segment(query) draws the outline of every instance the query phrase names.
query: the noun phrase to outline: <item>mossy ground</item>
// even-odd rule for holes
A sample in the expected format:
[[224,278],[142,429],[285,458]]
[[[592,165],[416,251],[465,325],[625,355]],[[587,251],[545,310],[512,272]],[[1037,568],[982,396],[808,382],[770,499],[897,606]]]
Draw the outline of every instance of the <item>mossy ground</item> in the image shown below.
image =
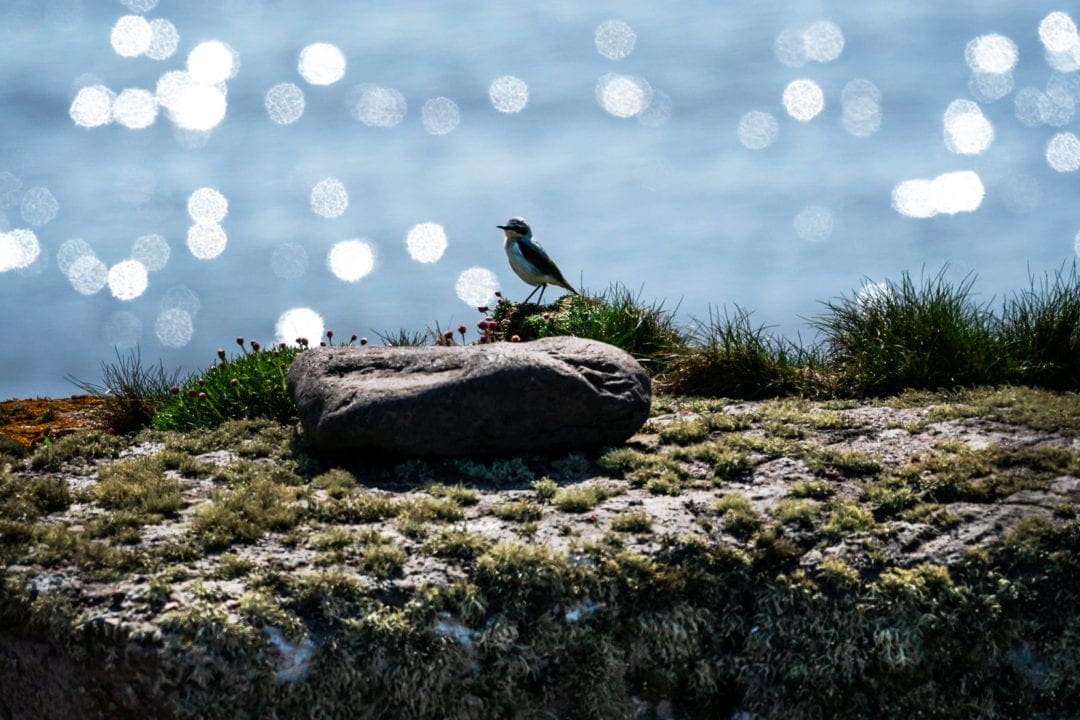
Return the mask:
[[[658,397],[648,424],[623,447],[560,456],[329,465],[310,455],[297,427],[257,420],[227,422],[215,430],[76,435],[0,464],[0,707],[11,717],[140,713],[150,717],[779,717],[792,718],[917,717],[1054,718],[1080,703],[1080,521],[1080,396],[1018,387],[933,395],[912,393],[872,403],[787,399],[757,402]],[[66,694],[29,693],[62,666]]]

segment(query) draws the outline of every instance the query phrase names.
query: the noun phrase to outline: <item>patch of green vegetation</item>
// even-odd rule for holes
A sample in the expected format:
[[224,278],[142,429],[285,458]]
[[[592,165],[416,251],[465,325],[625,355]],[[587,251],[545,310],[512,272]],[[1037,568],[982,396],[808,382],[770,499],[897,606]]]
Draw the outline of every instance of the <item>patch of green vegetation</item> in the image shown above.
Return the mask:
[[492,514],[503,520],[520,523],[539,520],[543,513],[542,507],[536,502],[529,500],[510,500],[498,504],[492,507]]
[[31,522],[51,513],[67,509],[71,503],[72,497],[67,483],[63,478],[55,476],[41,476],[21,477],[0,469],[0,520]]
[[59,471],[68,463],[78,466],[84,465],[97,459],[116,458],[127,446],[129,441],[120,436],[98,431],[89,431],[66,435],[57,440],[38,445],[29,460],[30,467],[35,470],[46,471]]
[[98,471],[98,482],[89,490],[89,494],[99,505],[112,510],[125,510],[143,517],[143,523],[155,522],[164,516],[174,516],[182,505],[182,483],[166,474],[164,463],[159,457],[145,457],[121,461],[100,467]]
[[823,500],[832,496],[835,492],[835,488],[832,482],[816,479],[814,480],[804,480],[792,482],[788,487],[789,494],[798,498],[810,498],[819,500]]
[[653,521],[651,516],[646,512],[642,510],[626,510],[612,517],[610,526],[612,531],[623,533],[628,533],[643,534],[652,532],[652,527]]
[[362,549],[359,559],[359,567],[361,571],[378,578],[386,579],[400,574],[407,559],[407,555],[403,549],[391,543],[386,538],[381,538],[375,541],[369,541]]
[[424,543],[423,550],[434,557],[451,558],[462,560],[473,560],[488,550],[493,544],[492,540],[480,534],[457,529],[447,529],[436,534]]
[[315,503],[311,513],[318,520],[329,523],[356,524],[376,522],[397,516],[402,508],[391,493],[366,490],[353,492],[339,499]]
[[558,489],[558,484],[550,478],[546,476],[534,482],[532,486],[539,500],[544,501],[550,501],[555,495]]
[[825,475],[838,474],[847,477],[857,477],[876,476],[882,469],[880,463],[874,458],[866,453],[856,450],[839,450],[827,447],[817,447],[803,453],[803,458],[812,472]]
[[835,540],[856,533],[868,532],[876,528],[877,524],[871,512],[860,505],[856,502],[848,500],[838,500],[830,503],[827,520],[821,527],[822,532]]
[[356,489],[358,484],[354,475],[346,470],[339,468],[334,468],[311,479],[310,483],[313,487],[323,490],[331,499],[338,500],[347,497]]
[[[684,481],[683,477],[678,473],[668,470],[661,470],[659,473],[653,474],[646,480],[643,486],[650,493],[656,495],[661,495],[676,496],[681,494],[683,489]],[[636,483],[637,477],[632,475],[629,479],[632,484]]]
[[148,425],[156,412],[169,396],[170,389],[178,385],[181,372],[179,368],[169,373],[160,361],[157,366],[142,366],[141,351],[137,347],[124,356],[116,349],[117,362],[113,363],[101,362],[102,383],[83,381],[70,376],[66,378],[85,393],[101,398],[101,404],[97,409],[100,425],[122,434],[132,432]]
[[736,481],[742,479],[751,473],[756,464],[750,455],[750,450],[744,446],[740,439],[741,435],[727,435],[720,439],[679,448],[672,452],[672,458],[689,461],[694,460],[705,462],[712,467],[715,482]]
[[458,521],[464,518],[464,514],[458,504],[448,498],[415,497],[410,499],[397,501],[396,526],[399,532],[408,537],[419,538],[427,534],[429,524],[433,522],[447,522]]
[[709,436],[710,430],[706,422],[701,419],[686,421],[676,421],[663,426],[659,431],[659,439],[662,444],[686,445],[700,442]]
[[187,453],[167,448],[158,452],[155,457],[163,466],[167,470],[176,470],[181,476],[197,478],[205,478],[214,474],[216,467],[213,463],[199,461]]
[[559,488],[551,502],[561,511],[573,513],[583,513],[593,509],[600,503],[606,499],[609,495],[604,489],[595,485],[578,485],[578,486]]
[[575,482],[580,481],[588,477],[592,470],[592,464],[584,454],[579,452],[573,452],[552,461],[550,466],[553,473],[564,481],[569,482]]
[[874,508],[875,515],[881,518],[889,518],[899,516],[918,504],[919,498],[916,492],[906,484],[893,481],[887,481],[871,486],[867,491],[867,498]]
[[208,550],[223,550],[236,543],[254,542],[268,532],[281,532],[291,529],[302,517],[301,500],[308,494],[305,490],[281,484],[260,473],[254,473],[226,489],[214,490],[210,503],[199,508],[192,517],[191,530],[197,541]]
[[474,483],[501,486],[513,486],[527,484],[533,480],[535,475],[523,459],[516,457],[493,460],[489,462],[480,462],[468,459],[455,459],[444,461],[440,464],[439,468],[449,474],[458,476],[470,483]]
[[447,499],[460,507],[476,505],[480,500],[478,491],[460,484],[450,486],[440,483],[436,483],[425,487],[426,491],[434,497]]
[[774,514],[776,520],[782,525],[793,525],[800,528],[809,529],[813,528],[820,515],[821,508],[818,503],[803,499],[789,499],[780,500]]
[[762,526],[762,520],[753,509],[751,502],[745,496],[735,493],[720,495],[714,502],[714,508],[718,515],[725,530],[735,536],[742,539],[748,538]]
[[1080,435],[1080,394],[1073,392],[1057,392],[1029,387],[1009,387],[962,389],[952,392],[932,395],[905,393],[900,396],[897,401],[913,405],[934,405],[928,418],[933,421],[970,418],[986,421],[996,422],[1073,436]]

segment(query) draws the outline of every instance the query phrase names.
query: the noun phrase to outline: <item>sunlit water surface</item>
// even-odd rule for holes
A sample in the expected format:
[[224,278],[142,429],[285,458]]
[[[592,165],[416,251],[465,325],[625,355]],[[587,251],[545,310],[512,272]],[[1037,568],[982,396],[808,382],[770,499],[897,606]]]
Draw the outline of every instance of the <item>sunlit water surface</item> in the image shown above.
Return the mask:
[[304,0],[5,0],[0,9],[0,397],[71,394],[67,375],[95,381],[102,361],[138,346],[144,359],[196,371],[240,335],[267,343],[335,330],[337,337],[474,324],[496,290],[519,300],[530,291],[507,266],[497,223],[523,215],[571,282],[594,292],[619,282],[672,309],[687,323],[733,303],[754,311],[754,320],[808,341],[819,301],[871,290],[906,271],[934,273],[946,263],[954,280],[974,271],[980,299],[991,304],[1080,254],[1080,147],[1075,116],[1080,94],[1080,44],[1074,19],[1057,3],[972,0],[937,3],[766,2],[588,3],[554,0],[523,9],[504,3],[352,3]]

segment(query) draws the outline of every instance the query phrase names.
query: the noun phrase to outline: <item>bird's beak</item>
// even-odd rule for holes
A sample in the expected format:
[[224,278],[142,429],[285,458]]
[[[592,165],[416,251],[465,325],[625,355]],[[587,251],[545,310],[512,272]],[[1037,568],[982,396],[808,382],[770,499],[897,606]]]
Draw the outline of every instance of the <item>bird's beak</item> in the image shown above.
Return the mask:
[[499,229],[503,229],[504,231],[508,229],[507,226],[496,225],[498,226],[495,226]]

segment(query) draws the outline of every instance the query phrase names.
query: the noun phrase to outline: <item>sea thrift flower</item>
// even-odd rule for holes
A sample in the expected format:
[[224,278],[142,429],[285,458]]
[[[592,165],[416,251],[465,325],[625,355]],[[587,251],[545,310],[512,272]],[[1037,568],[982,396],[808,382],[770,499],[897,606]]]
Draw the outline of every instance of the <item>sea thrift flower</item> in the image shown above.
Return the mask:
[[362,346],[367,344],[368,341],[366,337],[361,337],[360,339],[360,343]]
[[236,343],[242,347],[245,341],[244,337],[240,336],[239,335],[236,339]]
[[188,388],[187,395],[190,397],[194,397],[197,395],[197,391],[193,388],[189,389]]
[[454,334],[452,330],[448,330],[443,333],[444,338],[448,339],[448,340],[452,338]]
[[205,399],[207,398],[207,394],[204,392],[199,392],[198,395],[199,399]]
[[354,343],[358,338],[356,334],[352,334],[350,340],[350,345],[353,341]]
[[486,313],[490,310],[489,306],[485,305],[482,305],[478,307],[478,311],[482,313]]
[[261,347],[257,340],[253,340],[249,343],[254,351],[258,351]]
[[205,378],[199,377],[201,378],[198,378],[197,382],[200,386],[205,385]]
[[180,389],[178,386],[174,385],[170,387],[170,393],[175,395],[180,393]]
[[332,341],[333,335],[333,331],[328,329],[326,332],[327,339]]
[[114,435],[116,432],[115,428],[111,427],[108,427],[106,430],[107,434]]
[[222,361],[226,360],[226,353],[224,349],[220,347],[217,351],[218,358],[219,357]]
[[236,387],[239,383],[238,378],[234,378],[236,377],[230,379],[230,386]]
[[502,295],[501,291],[497,290],[494,293],[495,297],[502,299]]
[[510,341],[515,343],[520,342],[521,342],[521,339],[519,335],[516,334],[511,336]]

